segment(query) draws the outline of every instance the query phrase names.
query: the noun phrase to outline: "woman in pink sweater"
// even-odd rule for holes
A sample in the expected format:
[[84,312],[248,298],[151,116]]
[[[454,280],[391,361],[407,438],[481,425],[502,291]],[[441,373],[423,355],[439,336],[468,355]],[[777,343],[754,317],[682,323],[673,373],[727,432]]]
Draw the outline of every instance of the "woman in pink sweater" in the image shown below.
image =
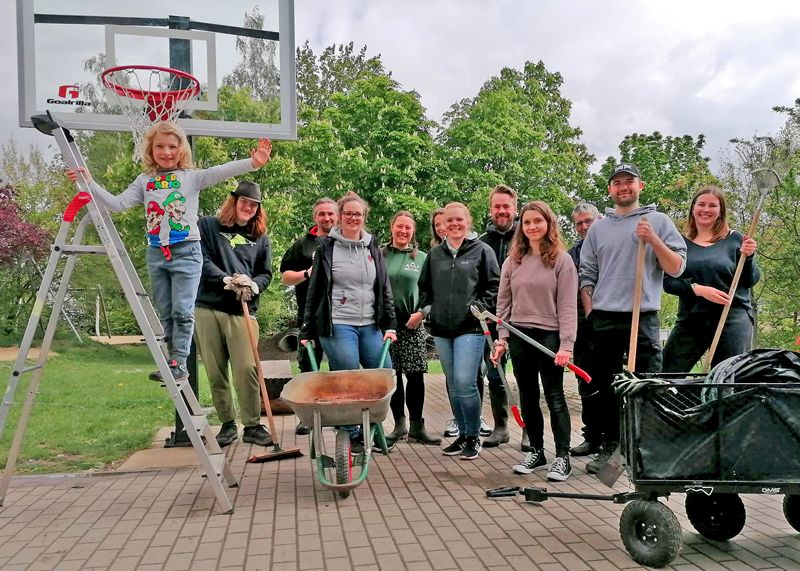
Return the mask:
[[548,469],[547,480],[565,481],[571,473],[569,458],[570,434],[570,419],[563,388],[563,368],[570,359],[577,329],[577,304],[578,279],[574,264],[561,239],[556,217],[545,202],[535,201],[524,205],[508,258],[503,264],[496,314],[557,354],[554,360],[501,328],[491,359],[496,362],[509,350],[520,392],[522,413],[530,439],[532,451],[527,453],[521,463],[512,467],[515,473],[527,474],[548,468],[544,450],[544,423],[539,401],[539,381],[540,377],[550,415],[550,422],[554,437],[556,457]]

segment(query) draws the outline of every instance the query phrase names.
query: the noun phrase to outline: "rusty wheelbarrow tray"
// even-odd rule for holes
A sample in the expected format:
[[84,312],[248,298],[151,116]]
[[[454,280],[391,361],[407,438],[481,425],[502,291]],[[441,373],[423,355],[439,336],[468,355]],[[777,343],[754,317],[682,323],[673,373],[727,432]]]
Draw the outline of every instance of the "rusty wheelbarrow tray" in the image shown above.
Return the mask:
[[[350,492],[367,478],[373,440],[376,439],[385,455],[388,451],[382,424],[388,413],[390,399],[396,388],[395,370],[379,368],[328,372],[312,371],[295,376],[283,389],[282,397],[292,408],[301,422],[310,428],[310,457],[316,464],[318,477],[322,485],[337,492],[343,498],[349,496]],[[355,457],[351,456],[350,433],[343,427],[348,425],[362,425],[364,439],[364,452]],[[326,454],[322,434],[322,427],[336,427],[335,451],[333,459]],[[388,339],[384,346],[380,363],[384,364],[389,345]],[[335,469],[335,482],[327,474],[327,469]],[[314,370],[316,366],[313,352],[308,349]],[[360,470],[354,480],[353,475],[353,466],[359,466]]]

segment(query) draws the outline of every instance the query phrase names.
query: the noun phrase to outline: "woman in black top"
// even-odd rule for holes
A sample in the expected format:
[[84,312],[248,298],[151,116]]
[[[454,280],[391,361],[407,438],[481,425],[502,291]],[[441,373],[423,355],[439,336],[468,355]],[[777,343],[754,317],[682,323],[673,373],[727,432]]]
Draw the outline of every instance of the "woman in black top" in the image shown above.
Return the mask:
[[[726,203],[723,191],[716,187],[705,187],[697,192],[691,201],[684,239],[687,245],[687,260],[685,272],[678,278],[664,276],[664,288],[667,293],[679,296],[679,306],[677,322],[670,335],[663,353],[663,372],[689,372],[710,346],[724,305],[730,304],[730,310],[711,366],[729,357],[743,353],[750,348],[753,330],[753,322],[750,289],[759,281],[760,271],[753,258],[757,245],[754,240],[730,229],[726,217]],[[731,300],[728,293],[739,258],[742,254],[747,256],[737,288]]]
[[[200,219],[199,224],[203,256],[202,276],[195,304],[195,338],[208,378],[214,405],[223,426],[216,438],[220,446],[227,446],[238,438],[234,400],[231,391],[231,379],[235,390],[240,417],[244,427],[242,441],[266,446],[272,442],[271,436],[260,423],[261,402],[255,365],[241,303],[227,284],[236,273],[249,277],[252,297],[248,304],[252,326],[257,334],[259,325],[255,319],[259,296],[268,286],[272,278],[270,241],[266,233],[266,216],[262,206],[259,186],[255,183],[243,181],[225,202],[216,216],[207,216]],[[229,364],[232,375],[228,373]]]

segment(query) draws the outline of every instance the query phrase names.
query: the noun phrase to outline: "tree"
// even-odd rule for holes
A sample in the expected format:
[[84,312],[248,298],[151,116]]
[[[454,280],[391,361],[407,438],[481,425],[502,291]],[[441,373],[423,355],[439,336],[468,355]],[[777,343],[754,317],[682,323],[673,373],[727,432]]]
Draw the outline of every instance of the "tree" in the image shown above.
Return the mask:
[[755,238],[758,244],[757,260],[762,270],[761,280],[754,288],[754,303],[757,309],[757,345],[796,349],[800,328],[800,297],[796,285],[800,279],[800,172],[800,98],[790,107],[774,107],[775,111],[786,115],[786,123],[775,137],[754,136],[749,139],[732,139],[732,153],[723,164],[721,177],[733,200],[732,225],[745,233],[752,217],[755,203],[758,197],[751,175],[753,170],[761,168],[774,168],[782,178],[782,183],[768,196]]
[[621,162],[632,162],[639,167],[645,186],[640,198],[640,204],[656,203],[661,210],[677,220],[683,220],[692,195],[702,184],[720,184],[711,173],[708,164],[709,159],[701,155],[705,144],[705,136],[701,134],[696,139],[689,135],[675,137],[663,135],[657,131],[649,135],[635,133],[624,137],[619,146],[620,158],[608,157],[601,168],[600,172],[594,176],[595,188],[585,197],[599,206],[603,205],[612,206],[608,193],[608,179],[615,165]]
[[[246,89],[254,100],[263,101],[273,98],[277,98],[280,88],[280,74],[275,64],[276,50],[277,45],[275,41],[237,36],[235,43],[236,50],[240,53],[241,59],[232,72],[223,78],[223,84],[240,89]],[[256,5],[251,13],[245,12],[244,28],[259,30],[264,30],[265,18]]]
[[327,46],[317,58],[307,40],[302,47],[297,49],[296,59],[297,89],[300,121],[304,122],[318,117],[330,106],[333,95],[339,93],[348,94],[357,80],[372,76],[391,75],[387,73],[380,59],[380,55],[368,57],[366,44],[356,54],[353,43]]
[[0,281],[4,285],[0,290],[0,338],[13,337],[15,341],[31,308],[37,289],[39,278],[35,262],[46,256],[51,242],[51,235],[40,226],[25,221],[16,200],[16,191],[11,185],[0,181]]
[[571,102],[561,95],[562,75],[548,71],[542,62],[526,62],[522,70],[503,68],[498,75],[489,79],[474,98],[466,99],[452,106],[445,116],[444,126],[436,136],[447,164],[449,178],[460,200],[467,202],[475,213],[487,211],[488,191],[497,184],[504,183],[516,188],[522,201],[538,199],[548,202],[557,213],[565,214],[570,211],[575,197],[583,195],[590,187],[589,167],[594,158],[580,141],[581,130],[569,125]]

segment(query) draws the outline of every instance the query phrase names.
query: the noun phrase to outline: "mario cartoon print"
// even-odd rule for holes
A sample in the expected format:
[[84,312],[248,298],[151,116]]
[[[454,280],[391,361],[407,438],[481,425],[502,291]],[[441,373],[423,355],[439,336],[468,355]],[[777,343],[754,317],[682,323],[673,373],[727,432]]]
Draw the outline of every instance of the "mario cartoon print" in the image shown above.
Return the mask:
[[169,239],[169,243],[172,244],[185,240],[189,234],[189,226],[185,224],[183,219],[186,212],[186,205],[185,207],[186,198],[178,191],[172,191],[163,202],[164,209],[169,216],[169,224],[170,228]]
[[147,235],[150,246],[160,247],[160,236],[161,222],[165,213],[165,212],[156,201],[149,201],[146,210],[146,217]]

